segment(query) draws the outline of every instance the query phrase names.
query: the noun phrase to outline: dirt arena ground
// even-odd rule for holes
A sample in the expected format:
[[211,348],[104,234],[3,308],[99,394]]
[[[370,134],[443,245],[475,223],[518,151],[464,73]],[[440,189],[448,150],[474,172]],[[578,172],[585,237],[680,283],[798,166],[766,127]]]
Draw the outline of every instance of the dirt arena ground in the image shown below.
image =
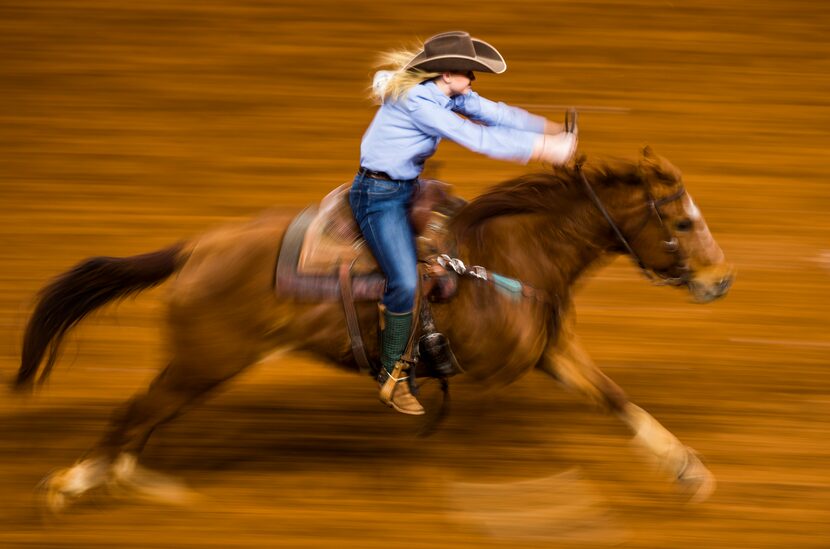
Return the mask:
[[[297,210],[351,177],[357,165],[360,136],[374,113],[365,96],[376,52],[459,27],[500,47],[511,68],[503,76],[480,76],[475,85],[482,94],[558,119],[569,104],[581,109],[581,150],[590,156],[635,156],[646,143],[680,167],[713,232],[739,272],[729,297],[708,306],[692,305],[681,291],[653,287],[623,258],[587,280],[578,296],[580,332],[597,362],[641,405],[702,454],[719,481],[718,491],[703,505],[691,506],[629,445],[627,429],[535,373],[500,393],[482,396],[461,380],[454,384],[453,413],[443,429],[427,440],[413,436],[418,424],[379,405],[372,384],[299,355],[264,361],[214,398],[155,434],[145,453],[146,465],[184,480],[202,497],[188,507],[168,507],[96,493],[58,520],[41,522],[33,489],[44,475],[77,459],[100,435],[113,408],[148,383],[163,358],[159,324],[164,288],[100,312],[74,332],[48,386],[31,398],[0,392],[0,547],[480,547],[785,548],[830,547],[830,238],[830,161],[830,6],[816,1],[622,1],[416,2],[233,0],[106,2],[102,0],[3,0],[0,13],[0,381],[8,382],[17,370],[21,333],[38,287],[85,256],[143,253],[274,205]],[[465,198],[491,185],[534,168],[491,161],[445,142],[432,164]]]

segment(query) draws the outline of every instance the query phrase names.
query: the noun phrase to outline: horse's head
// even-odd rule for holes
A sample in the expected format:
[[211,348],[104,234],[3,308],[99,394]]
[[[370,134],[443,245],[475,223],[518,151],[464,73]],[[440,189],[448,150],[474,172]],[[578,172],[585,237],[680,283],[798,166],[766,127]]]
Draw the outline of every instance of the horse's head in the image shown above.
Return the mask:
[[723,252],[712,236],[700,211],[683,185],[680,171],[665,159],[646,147],[643,152],[639,167],[639,174],[645,193],[645,214],[642,208],[636,209],[641,220],[634,222],[634,231],[629,236],[631,249],[645,268],[651,271],[666,283],[687,286],[696,302],[706,303],[726,294],[734,278],[734,268],[725,261]]

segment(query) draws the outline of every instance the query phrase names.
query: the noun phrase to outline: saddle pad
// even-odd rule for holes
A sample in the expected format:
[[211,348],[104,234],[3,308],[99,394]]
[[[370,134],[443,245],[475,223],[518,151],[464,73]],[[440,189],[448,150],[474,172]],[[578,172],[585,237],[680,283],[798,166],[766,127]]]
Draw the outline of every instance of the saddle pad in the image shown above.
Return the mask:
[[[308,228],[318,218],[318,209],[309,207],[298,215],[290,224],[283,238],[274,274],[274,286],[277,293],[283,295],[290,295],[296,299],[316,302],[321,301],[339,301],[342,297],[340,281],[336,273],[318,274],[299,273],[297,268],[302,243]],[[351,283],[353,300],[358,301],[378,301],[383,295],[385,288],[385,277],[379,272],[353,276]]]

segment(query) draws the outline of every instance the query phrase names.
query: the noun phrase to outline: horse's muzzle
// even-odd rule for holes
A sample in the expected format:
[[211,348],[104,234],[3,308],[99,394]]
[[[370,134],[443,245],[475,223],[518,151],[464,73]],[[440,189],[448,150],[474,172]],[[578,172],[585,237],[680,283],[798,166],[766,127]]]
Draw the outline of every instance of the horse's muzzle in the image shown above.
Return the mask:
[[726,295],[733,283],[735,278],[734,269],[730,268],[726,272],[718,276],[698,277],[692,278],[688,283],[689,290],[695,302],[700,303],[708,303]]

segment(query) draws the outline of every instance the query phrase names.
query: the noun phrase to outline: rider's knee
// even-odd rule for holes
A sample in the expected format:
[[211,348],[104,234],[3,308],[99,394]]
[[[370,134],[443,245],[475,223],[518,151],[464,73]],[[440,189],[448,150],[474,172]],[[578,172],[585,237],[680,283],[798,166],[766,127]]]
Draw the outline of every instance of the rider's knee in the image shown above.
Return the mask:
[[417,275],[412,277],[403,277],[389,285],[386,296],[384,298],[384,304],[389,311],[395,313],[403,313],[411,311],[414,306],[415,297],[417,290]]

